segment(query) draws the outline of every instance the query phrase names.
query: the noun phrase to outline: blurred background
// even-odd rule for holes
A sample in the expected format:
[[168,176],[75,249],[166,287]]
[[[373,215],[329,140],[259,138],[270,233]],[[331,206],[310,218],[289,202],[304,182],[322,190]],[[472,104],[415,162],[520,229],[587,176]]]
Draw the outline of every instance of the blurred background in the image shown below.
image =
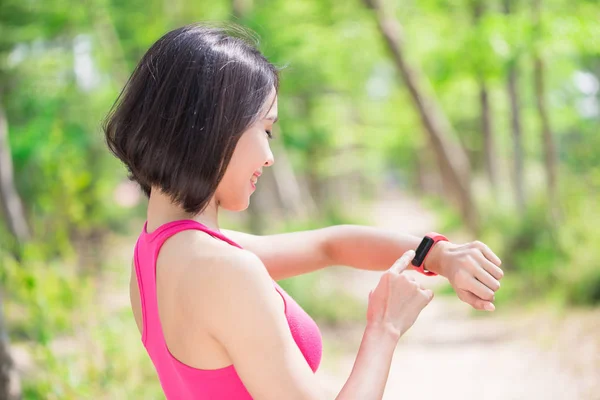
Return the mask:
[[[317,228],[337,224],[362,224],[421,235],[432,229],[443,232],[455,242],[483,240],[502,258],[505,275],[493,315],[470,310],[441,278],[419,279],[436,290],[436,298],[397,347],[385,399],[406,397],[460,399],[600,399],[600,207],[600,4],[595,0],[297,0],[132,0],[42,1],[0,0],[0,281],[2,296],[0,363],[0,399],[164,399],[129,309],[128,286],[132,250],[145,218],[146,200],[105,146],[100,124],[139,59],[151,44],[169,30],[196,21],[232,21],[252,29],[264,55],[282,69],[278,125],[272,145],[277,163],[265,172],[248,212],[222,215],[222,227],[262,234]],[[350,372],[364,327],[367,295],[381,275],[341,266],[280,282],[318,322],[324,337],[325,355],[318,375],[334,398]]]

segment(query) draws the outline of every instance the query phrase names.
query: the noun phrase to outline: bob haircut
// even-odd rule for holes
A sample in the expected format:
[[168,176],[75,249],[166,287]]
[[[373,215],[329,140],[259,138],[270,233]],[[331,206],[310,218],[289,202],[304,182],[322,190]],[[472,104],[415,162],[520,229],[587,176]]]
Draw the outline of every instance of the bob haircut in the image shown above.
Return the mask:
[[234,24],[222,25],[194,24],[170,31],[152,45],[140,61],[104,121],[103,128],[108,147],[127,167],[129,179],[138,183],[146,196],[150,196],[152,186],[160,188],[188,213],[197,214],[205,209],[216,190],[230,161],[236,145],[243,132],[262,117],[273,106],[265,104],[270,94],[279,90],[278,70],[257,50],[258,40],[241,27]]

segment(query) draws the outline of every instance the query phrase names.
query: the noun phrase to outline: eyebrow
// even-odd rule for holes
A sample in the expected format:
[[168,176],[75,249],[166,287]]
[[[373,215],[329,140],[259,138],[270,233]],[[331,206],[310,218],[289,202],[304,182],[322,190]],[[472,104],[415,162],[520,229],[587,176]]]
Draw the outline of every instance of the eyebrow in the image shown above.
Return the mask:
[[272,120],[274,124],[275,123],[278,121],[278,116],[271,116],[264,119],[268,120]]

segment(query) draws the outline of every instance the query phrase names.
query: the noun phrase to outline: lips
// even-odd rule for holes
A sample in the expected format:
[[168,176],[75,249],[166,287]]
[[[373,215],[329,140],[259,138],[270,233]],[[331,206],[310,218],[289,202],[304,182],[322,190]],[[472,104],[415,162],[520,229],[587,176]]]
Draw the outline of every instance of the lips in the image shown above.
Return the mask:
[[262,173],[260,172],[255,172],[251,179],[251,182],[255,185],[257,183],[258,179]]
[[251,179],[250,180],[251,184],[253,188],[256,188],[256,184],[258,180],[258,178],[261,174],[261,172],[255,172]]

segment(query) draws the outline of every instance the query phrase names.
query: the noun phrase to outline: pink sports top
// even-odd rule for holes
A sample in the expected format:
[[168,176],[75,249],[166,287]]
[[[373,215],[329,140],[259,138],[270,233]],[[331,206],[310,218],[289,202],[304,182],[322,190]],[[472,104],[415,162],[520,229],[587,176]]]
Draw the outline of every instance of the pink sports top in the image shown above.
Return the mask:
[[[190,220],[179,220],[164,224],[151,233],[147,233],[147,221],[145,224],[136,244],[134,254],[135,268],[141,300],[141,306],[143,321],[142,341],[156,369],[163,390],[168,400],[236,399],[241,400],[252,398],[239,377],[233,365],[213,370],[204,370],[191,367],[177,360],[170,352],[167,347],[159,318],[156,291],[156,262],[160,248],[167,239],[178,232],[191,229],[200,230],[239,248],[240,246],[221,234],[196,221]],[[274,280],[273,287],[282,296],[285,306],[285,313],[292,336],[313,372],[317,371],[322,355],[322,340],[320,332],[315,322]]]

